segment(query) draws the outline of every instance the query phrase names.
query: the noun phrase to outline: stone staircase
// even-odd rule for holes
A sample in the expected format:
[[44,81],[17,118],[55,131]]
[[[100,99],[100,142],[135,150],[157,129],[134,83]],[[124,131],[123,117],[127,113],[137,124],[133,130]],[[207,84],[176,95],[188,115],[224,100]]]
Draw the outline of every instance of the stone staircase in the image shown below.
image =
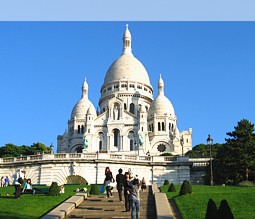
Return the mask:
[[[131,219],[131,212],[125,212],[125,205],[124,201],[119,203],[118,197],[118,193],[115,191],[112,198],[106,198],[106,195],[94,196],[90,196],[85,200],[65,217],[65,219],[109,219]],[[150,185],[145,192],[140,192],[141,201],[140,212],[140,219],[156,219],[156,210],[154,197],[152,193],[152,189]]]

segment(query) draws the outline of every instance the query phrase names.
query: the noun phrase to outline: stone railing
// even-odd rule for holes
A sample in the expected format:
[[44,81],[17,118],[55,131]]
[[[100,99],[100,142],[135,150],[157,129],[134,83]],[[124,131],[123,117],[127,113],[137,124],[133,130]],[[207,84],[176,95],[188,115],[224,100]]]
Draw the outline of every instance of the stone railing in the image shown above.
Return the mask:
[[110,153],[60,153],[58,154],[43,154],[27,156],[24,156],[12,158],[0,158],[0,163],[4,164],[5,163],[27,162],[29,161],[48,160],[67,160],[71,159],[73,160],[77,159],[82,160],[114,160],[118,161],[118,160],[130,162],[131,161],[135,162],[152,163],[156,163],[158,162],[163,163],[185,162],[189,162],[192,160],[187,157],[183,156],[150,156],[126,155],[125,155]]

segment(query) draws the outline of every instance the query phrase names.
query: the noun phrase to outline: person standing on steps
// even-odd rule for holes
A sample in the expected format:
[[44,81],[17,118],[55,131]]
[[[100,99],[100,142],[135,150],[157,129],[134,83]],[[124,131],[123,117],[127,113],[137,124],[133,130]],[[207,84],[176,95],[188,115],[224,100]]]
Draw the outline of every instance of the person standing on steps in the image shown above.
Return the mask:
[[130,175],[129,172],[125,172],[124,177],[124,182],[123,187],[124,185],[124,190],[125,206],[126,212],[130,211],[130,196],[128,192],[130,179]]
[[132,179],[129,183],[128,191],[127,191],[130,195],[131,214],[131,219],[134,219],[135,217],[135,211],[136,213],[136,219],[140,219],[140,195],[139,193],[141,189],[140,186],[140,182],[137,175],[136,175],[133,180]]
[[119,197],[119,201],[122,202],[122,194],[124,182],[125,177],[122,173],[123,171],[124,170],[120,169],[117,171],[119,172],[116,176],[117,188]]
[[113,197],[111,190],[112,189],[110,185],[110,183],[115,181],[113,177],[112,172],[111,172],[109,167],[106,167],[105,172],[105,184],[106,188],[107,198],[112,197]]

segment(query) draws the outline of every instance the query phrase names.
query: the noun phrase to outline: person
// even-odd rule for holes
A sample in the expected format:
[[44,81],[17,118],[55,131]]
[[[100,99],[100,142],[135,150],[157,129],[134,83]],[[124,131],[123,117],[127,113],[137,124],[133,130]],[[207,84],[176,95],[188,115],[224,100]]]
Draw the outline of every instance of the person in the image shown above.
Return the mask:
[[124,180],[125,178],[123,174],[122,175],[123,170],[121,168],[118,170],[118,174],[116,176],[117,188],[119,197],[119,201],[122,202],[122,195]]
[[7,175],[5,179],[5,184],[4,184],[6,188],[9,184],[9,179]]
[[60,188],[60,193],[63,193],[61,194],[65,193],[65,190],[64,185],[61,185]]
[[128,191],[127,191],[130,195],[131,214],[131,219],[134,219],[135,211],[136,213],[136,219],[140,219],[140,195],[139,193],[141,188],[140,187],[140,182],[137,175],[136,176],[133,180],[132,179],[129,183]]
[[1,180],[1,187],[4,187],[5,183],[5,179],[2,175]]
[[147,187],[146,184],[145,178],[143,176],[141,183],[141,188],[143,192],[145,191]]
[[14,182],[15,191],[14,196],[15,198],[19,198],[21,195],[21,184],[18,179],[21,178],[23,181],[24,177],[24,174],[22,170],[20,169],[18,169],[17,173],[16,171],[16,176]]
[[32,187],[31,179],[27,179],[27,180],[24,185],[22,192],[23,193],[29,193],[34,195],[35,193],[35,191]]
[[111,190],[112,188],[110,185],[110,183],[114,181],[113,177],[112,172],[111,172],[109,167],[106,167],[105,172],[105,182],[106,188],[107,198],[112,197],[113,197]]
[[124,185],[123,183],[124,190],[125,206],[126,212],[130,211],[130,196],[128,192],[130,179],[130,175],[129,172],[125,172],[124,177]]

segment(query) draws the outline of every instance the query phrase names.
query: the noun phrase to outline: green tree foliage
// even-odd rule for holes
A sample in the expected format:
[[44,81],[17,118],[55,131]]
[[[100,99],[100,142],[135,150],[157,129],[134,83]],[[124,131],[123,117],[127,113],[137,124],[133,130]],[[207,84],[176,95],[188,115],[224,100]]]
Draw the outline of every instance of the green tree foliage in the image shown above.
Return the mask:
[[192,187],[189,181],[185,180],[184,180],[181,186],[179,193],[180,196],[183,195],[191,194],[192,192]]
[[208,202],[207,207],[205,219],[218,219],[217,207],[214,201],[210,198]]
[[60,194],[60,189],[57,183],[58,182],[52,182],[51,186],[50,186],[48,195],[51,196],[59,196]]
[[39,153],[47,153],[51,152],[51,148],[44,145],[44,144],[37,142],[39,143],[34,143],[31,147],[25,145],[19,146],[12,144],[7,144],[4,146],[0,147],[0,157],[13,157],[24,156],[33,155]]
[[170,184],[169,180],[165,179],[167,180],[164,180],[164,185],[170,185]]
[[234,127],[234,131],[226,133],[230,138],[225,139],[226,143],[218,150],[216,158],[213,163],[214,173],[214,179],[215,183],[220,184],[237,184],[243,181],[254,180],[254,171],[255,166],[254,162],[255,158],[255,143],[254,124],[245,119],[243,119]]
[[[210,147],[206,144],[198,144],[189,151],[185,154],[185,156],[189,156],[191,158],[209,158],[210,156]],[[216,143],[218,144],[213,144],[211,147],[212,153],[212,157],[215,157],[217,153],[218,148],[222,146],[222,144],[220,144]]]
[[96,184],[92,184],[90,192],[90,194],[97,195],[101,194],[100,193],[98,188]]
[[218,219],[234,219],[234,216],[228,204],[227,199],[226,201],[225,199],[221,201],[220,206],[218,210]]
[[168,192],[176,192],[176,189],[174,184],[172,183],[171,183],[168,189]]

